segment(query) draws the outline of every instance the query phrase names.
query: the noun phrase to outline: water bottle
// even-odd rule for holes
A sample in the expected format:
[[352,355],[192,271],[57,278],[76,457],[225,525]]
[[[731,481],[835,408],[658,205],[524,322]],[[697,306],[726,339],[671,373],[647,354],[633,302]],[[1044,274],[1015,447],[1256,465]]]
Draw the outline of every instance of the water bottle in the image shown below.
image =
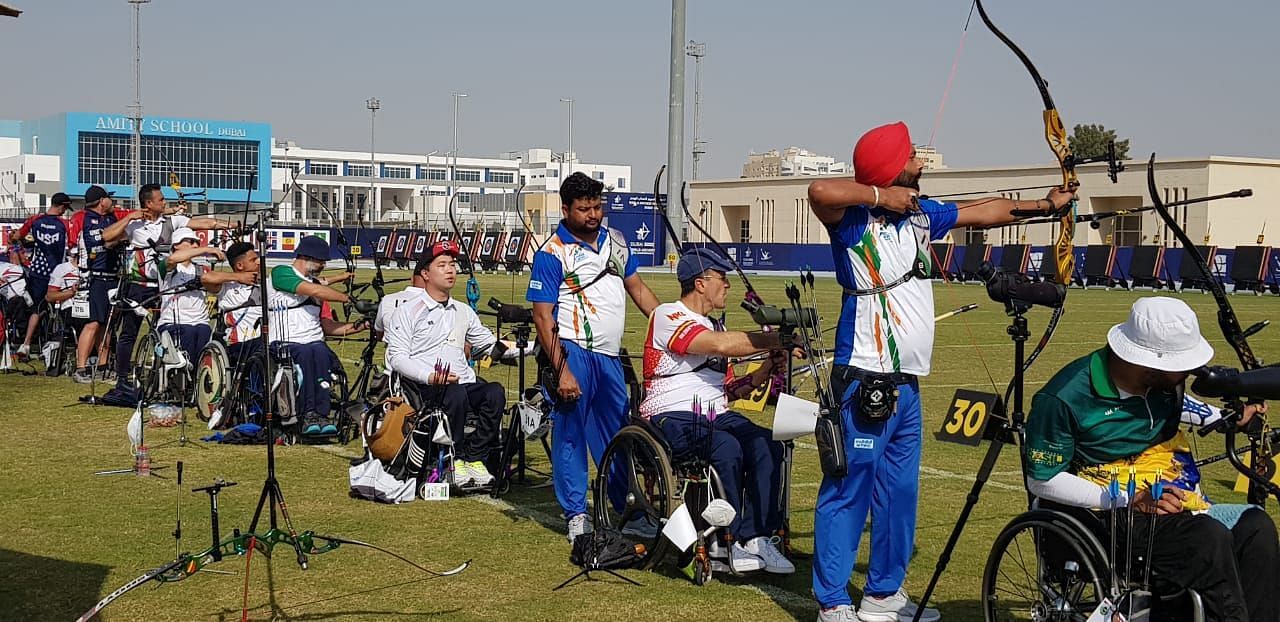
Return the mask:
[[149,477],[151,465],[148,448],[144,445],[139,445],[136,455],[136,464],[135,468],[137,476],[142,477]]

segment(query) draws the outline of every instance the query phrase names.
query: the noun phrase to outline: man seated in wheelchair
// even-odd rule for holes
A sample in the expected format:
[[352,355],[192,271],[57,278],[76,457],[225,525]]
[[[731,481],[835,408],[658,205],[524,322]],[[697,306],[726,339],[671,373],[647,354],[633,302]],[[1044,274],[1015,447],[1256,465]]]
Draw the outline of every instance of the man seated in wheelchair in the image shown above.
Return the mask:
[[[301,424],[303,436],[332,435],[338,433],[336,423],[331,415],[331,394],[332,371],[338,364],[336,356],[324,342],[325,336],[347,336],[366,329],[364,320],[346,323],[320,316],[323,302],[346,303],[352,301],[347,295],[328,286],[354,277],[350,272],[331,278],[319,277],[330,254],[328,243],[318,236],[306,236],[299,241],[292,263],[273,267],[268,284],[269,336],[273,356],[287,357],[295,370],[296,412],[288,413],[281,423],[286,426]],[[357,308],[364,312],[374,310],[373,303],[356,302]]]
[[27,275],[25,269],[20,265],[0,260],[0,295],[3,299],[3,308],[4,326],[0,327],[5,331],[4,336],[12,336],[17,337],[16,341],[20,344],[22,335],[25,330],[28,315],[32,312],[33,300],[28,290]]
[[225,282],[252,286],[256,280],[256,273],[214,271],[207,265],[197,264],[194,260],[200,257],[211,257],[225,261],[225,254],[218,248],[201,246],[199,238],[192,229],[181,227],[172,233],[173,249],[163,262],[150,264],[148,269],[157,272],[150,277],[161,283],[162,301],[156,324],[160,333],[170,335],[174,344],[182,349],[190,365],[194,366],[200,351],[209,341],[211,332],[205,291],[217,291]]
[[[415,282],[422,283],[423,289],[413,288],[385,321],[386,359],[389,368],[400,376],[403,384],[419,390],[426,384],[444,384],[436,398],[448,417],[449,431],[454,444],[454,484],[460,487],[490,485],[494,479],[485,463],[497,450],[502,416],[505,404],[505,392],[500,384],[479,379],[469,363],[466,346],[470,346],[471,357],[478,358],[491,353],[500,342],[468,305],[452,298],[450,292],[456,281],[458,246],[451,240],[437,242],[421,257],[415,268]],[[501,349],[507,357],[518,354],[510,344],[503,343]],[[448,369],[442,383],[432,382],[432,375]]]
[[[81,274],[79,268],[79,254],[76,246],[71,246],[67,250],[63,261],[55,266],[50,273],[44,299],[60,317],[62,330],[58,335],[63,341],[68,338],[68,330],[75,331],[69,334],[74,336],[88,321],[88,306],[87,291],[81,296]],[[48,368],[46,374],[52,376],[60,374],[60,369]],[[41,348],[61,347],[61,343],[50,344],[46,343]],[[44,353],[46,363],[55,359]],[[80,302],[77,310],[77,297]],[[74,340],[71,347],[74,349]]]
[[[1107,346],[1065,366],[1033,398],[1025,434],[1025,463],[1028,489],[1035,497],[1062,505],[1095,510],[1104,525],[1114,525],[1118,550],[1111,558],[1120,563],[1132,554],[1133,568],[1118,570],[1132,581],[1144,582],[1147,563],[1158,593],[1194,588],[1202,597],[1210,620],[1280,620],[1280,547],[1274,522],[1259,507],[1212,503],[1199,488],[1200,475],[1180,422],[1203,426],[1220,418],[1220,411],[1183,393],[1188,374],[1213,359],[1213,347],[1201,336],[1196,315],[1182,300],[1153,296],[1135,301],[1127,322],[1112,327]],[[1246,407],[1245,419],[1265,412],[1265,405]],[[1153,498],[1153,481],[1163,481],[1160,498]],[[1131,498],[1127,482],[1136,480]],[[1148,537],[1154,539],[1148,560]]]
[[261,259],[251,243],[240,241],[229,246],[225,254],[227,260],[237,275],[252,275],[224,282],[217,293],[217,304],[222,321],[226,328],[224,338],[229,362],[234,366],[238,365],[250,354],[258,349],[262,317],[259,288],[256,282]]
[[[772,536],[781,526],[780,480],[783,444],[772,440],[770,431],[727,409],[727,402],[750,393],[752,387],[768,382],[775,365],[786,363],[777,333],[728,331],[707,315],[724,308],[730,283],[725,274],[733,268],[725,258],[706,248],[685,253],[676,267],[682,295],[678,301],[659,305],[650,317],[644,348],[643,370],[645,393],[639,412],[661,431],[678,461],[695,457],[710,461],[721,481],[728,501],[738,512],[729,529],[730,543],[727,553],[734,572],[761,570],[785,574],[794,572],[794,565],[781,554]],[[765,366],[743,379],[727,384],[728,358],[746,356],[772,350],[774,354]]]

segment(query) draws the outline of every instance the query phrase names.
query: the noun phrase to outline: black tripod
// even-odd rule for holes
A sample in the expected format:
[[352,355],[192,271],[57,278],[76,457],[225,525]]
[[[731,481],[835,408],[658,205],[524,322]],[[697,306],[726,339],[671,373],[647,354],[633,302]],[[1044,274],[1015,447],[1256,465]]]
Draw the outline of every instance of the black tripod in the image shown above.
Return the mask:
[[277,509],[284,522],[294,548],[299,566],[305,570],[308,564],[307,557],[289,515],[286,503],[275,472],[275,410],[277,398],[276,391],[271,388],[270,379],[274,377],[274,361],[270,351],[270,312],[268,296],[267,253],[266,212],[261,212],[255,227],[255,238],[258,244],[258,252],[260,257],[259,276],[261,319],[259,340],[264,363],[264,377],[267,383],[264,401],[264,420],[267,433],[267,474],[253,518],[248,528],[249,533],[257,533],[257,526],[265,508],[268,508],[271,531],[278,530]]
[[1033,305],[1017,301],[1005,301],[1006,311],[1014,317],[1007,331],[1014,343],[1014,374],[1010,386],[1013,397],[1012,411],[1007,417],[1001,416],[999,408],[991,414],[999,418],[999,426],[988,424],[985,434],[990,443],[986,454],[954,527],[940,555],[933,574],[921,598],[913,622],[919,621],[948,563],[971,512],[978,502],[981,491],[987,482],[1005,445],[1009,443],[1020,443],[1025,420],[1024,403],[1024,382],[1023,367],[1025,343],[1030,335],[1025,314]]
[[[512,331],[519,354],[517,355],[518,381],[517,404],[513,405],[510,411],[510,419],[502,445],[498,470],[491,493],[492,497],[496,498],[509,492],[512,481],[525,485],[527,472],[532,472],[549,479],[551,475],[527,465],[526,444],[526,434],[521,424],[520,401],[524,400],[527,387],[526,374],[526,365],[524,352],[530,343],[532,332],[532,325],[527,322],[516,322]],[[552,455],[547,440],[543,435],[541,442],[548,456]],[[501,330],[501,315],[498,314],[499,330]]]

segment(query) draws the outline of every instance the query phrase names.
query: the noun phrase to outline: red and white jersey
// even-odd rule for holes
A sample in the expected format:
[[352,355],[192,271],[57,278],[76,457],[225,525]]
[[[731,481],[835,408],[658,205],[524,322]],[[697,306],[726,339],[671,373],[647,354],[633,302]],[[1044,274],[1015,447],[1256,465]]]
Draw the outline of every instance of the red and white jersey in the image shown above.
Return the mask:
[[[81,275],[79,269],[69,261],[58,264],[53,270],[48,285],[49,291],[65,291],[79,285],[81,280]],[[58,308],[68,310],[72,308],[73,298],[69,298],[60,304]]]
[[694,338],[706,331],[719,330],[710,318],[689,309],[682,301],[658,305],[650,317],[648,331],[644,344],[643,377],[645,396],[640,406],[640,414],[646,418],[667,412],[692,411],[696,401],[704,411],[725,412],[728,400],[724,394],[725,373],[708,367],[708,356],[689,353],[688,348]]

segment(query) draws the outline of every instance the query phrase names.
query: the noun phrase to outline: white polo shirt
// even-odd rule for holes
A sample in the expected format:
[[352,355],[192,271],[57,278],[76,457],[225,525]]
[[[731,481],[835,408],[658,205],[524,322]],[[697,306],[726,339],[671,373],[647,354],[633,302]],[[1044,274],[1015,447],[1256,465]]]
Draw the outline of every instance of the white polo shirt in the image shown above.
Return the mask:
[[416,382],[427,383],[435,370],[437,361],[449,367],[449,372],[457,375],[460,384],[474,383],[477,376],[467,360],[465,345],[470,344],[473,352],[485,352],[497,341],[496,336],[482,324],[477,314],[466,304],[450,298],[442,303],[433,299],[422,289],[414,288],[416,292],[405,300],[392,312],[385,325],[386,357],[390,369]]

